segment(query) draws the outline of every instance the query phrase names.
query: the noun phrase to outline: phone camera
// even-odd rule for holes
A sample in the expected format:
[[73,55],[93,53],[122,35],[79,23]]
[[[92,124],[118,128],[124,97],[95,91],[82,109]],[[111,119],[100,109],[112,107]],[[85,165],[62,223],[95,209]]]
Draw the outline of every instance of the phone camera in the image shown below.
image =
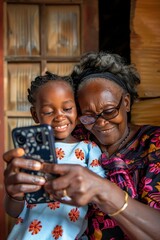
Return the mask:
[[17,141],[19,145],[24,145],[26,142],[26,137],[20,134],[21,135],[17,135]]
[[36,142],[40,144],[44,143],[43,142],[42,133],[40,132],[36,134]]

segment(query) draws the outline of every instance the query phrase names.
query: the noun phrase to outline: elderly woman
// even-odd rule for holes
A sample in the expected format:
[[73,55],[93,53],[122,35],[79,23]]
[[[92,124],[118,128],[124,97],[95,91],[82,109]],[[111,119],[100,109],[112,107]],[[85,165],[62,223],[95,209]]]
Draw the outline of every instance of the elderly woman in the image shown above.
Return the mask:
[[[57,179],[51,180],[45,183],[45,187],[46,191],[53,195],[55,199],[68,204],[80,206],[90,203],[90,210],[88,214],[88,228],[83,239],[99,240],[116,239],[136,239],[155,240],[160,238],[160,229],[159,225],[160,221],[160,184],[160,127],[152,126],[136,126],[130,123],[130,113],[132,104],[137,97],[136,86],[140,82],[138,74],[134,66],[126,64],[120,56],[107,53],[101,52],[99,53],[88,53],[82,57],[79,64],[73,70],[72,77],[75,82],[76,87],[75,91],[80,111],[80,115],[79,119],[87,131],[87,137],[96,140],[102,150],[101,163],[106,173],[106,179],[104,179],[85,168],[77,165],[63,165],[39,164],[39,168],[46,172],[50,172],[61,175]],[[23,166],[20,160],[23,153],[19,150],[12,150],[4,154],[4,160],[8,162],[12,161],[9,165],[34,169],[34,166],[38,167],[33,160],[32,165],[28,163]],[[78,136],[83,135],[82,128],[75,130],[74,135]],[[35,175],[34,183],[32,178],[28,184],[33,185],[38,184],[38,180]],[[68,194],[70,200],[62,200],[64,192]]]

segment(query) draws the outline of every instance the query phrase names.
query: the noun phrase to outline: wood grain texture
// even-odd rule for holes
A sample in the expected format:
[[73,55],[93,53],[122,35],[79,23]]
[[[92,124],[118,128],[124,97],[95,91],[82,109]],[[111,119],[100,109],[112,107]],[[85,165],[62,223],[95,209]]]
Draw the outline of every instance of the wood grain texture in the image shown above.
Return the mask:
[[156,98],[158,99],[149,99],[141,100],[136,103],[134,103],[132,110],[132,122],[139,125],[143,124],[147,124],[160,126],[160,98]]
[[140,102],[136,103],[133,108],[133,119],[134,123],[141,124],[147,124],[160,125],[160,1],[158,0],[149,1],[143,0],[139,1],[131,0],[131,17],[130,21],[131,35],[131,62],[135,64],[141,76],[141,83],[138,88],[138,92],[140,97]]
[[160,96],[160,1],[158,0],[148,1],[144,0],[138,1],[132,1],[131,14],[131,62],[135,64],[139,71],[141,75],[141,83],[138,89],[140,97],[144,98],[149,97],[155,97]]

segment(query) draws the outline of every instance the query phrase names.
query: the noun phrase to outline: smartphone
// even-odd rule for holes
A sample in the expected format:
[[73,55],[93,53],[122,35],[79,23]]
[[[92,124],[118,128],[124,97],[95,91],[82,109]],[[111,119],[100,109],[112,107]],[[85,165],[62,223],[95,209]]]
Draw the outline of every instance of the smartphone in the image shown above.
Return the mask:
[[[12,135],[13,143],[15,148],[23,148],[25,152],[24,156],[23,157],[27,159],[34,159],[40,161],[40,162],[57,163],[56,153],[55,148],[55,143],[54,134],[53,130],[51,126],[46,124],[42,124],[40,125],[28,126],[24,127],[14,128],[12,131]],[[54,201],[49,198],[49,196],[45,191],[43,187],[38,191],[25,194],[25,198],[28,203],[31,204],[44,203],[48,202],[52,202]],[[31,174],[33,174],[41,176],[46,177],[45,173],[38,171],[33,171],[29,170],[21,169],[21,171]],[[47,174],[47,178],[55,178],[56,176],[51,174]]]

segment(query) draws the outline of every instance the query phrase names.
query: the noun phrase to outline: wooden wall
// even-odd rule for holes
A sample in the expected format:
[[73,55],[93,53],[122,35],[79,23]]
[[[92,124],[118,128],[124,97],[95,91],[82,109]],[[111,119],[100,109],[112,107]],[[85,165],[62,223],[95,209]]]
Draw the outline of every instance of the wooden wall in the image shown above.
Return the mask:
[[4,240],[2,235],[3,235],[5,231],[5,215],[3,205],[3,200],[4,192],[3,181],[4,163],[2,159],[2,155],[4,151],[4,110],[3,112],[4,105],[3,82],[3,3],[4,2],[0,1],[0,239]]
[[131,62],[135,64],[139,71],[141,76],[141,83],[138,89],[140,101],[134,104],[132,113],[132,122],[139,124],[147,124],[160,125],[160,0],[145,1],[147,0],[131,0],[131,17],[130,21],[131,25]]

